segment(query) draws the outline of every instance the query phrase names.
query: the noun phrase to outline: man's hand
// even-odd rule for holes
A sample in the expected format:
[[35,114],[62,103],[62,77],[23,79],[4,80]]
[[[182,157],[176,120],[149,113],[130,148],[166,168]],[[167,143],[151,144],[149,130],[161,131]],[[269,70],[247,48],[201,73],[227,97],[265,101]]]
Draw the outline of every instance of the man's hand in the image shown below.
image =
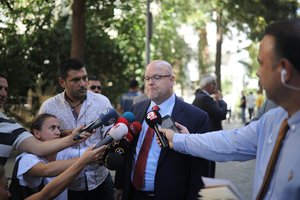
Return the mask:
[[115,189],[114,194],[114,200],[121,200],[123,195],[123,190],[119,189]]
[[217,101],[222,99],[223,97],[223,96],[220,90],[217,90],[216,94],[215,92],[215,100]]
[[[175,134],[173,130],[169,129],[165,129],[161,128],[158,130],[163,133],[167,138],[169,145],[170,148],[173,148],[173,144],[172,142],[174,134]],[[156,136],[157,143],[158,143],[161,148],[162,146],[162,145],[158,137]]]
[[[158,130],[163,133],[167,138],[170,148],[173,148],[173,138],[174,134],[175,134],[173,130],[169,129],[165,129],[161,128]],[[180,124],[177,122],[175,122],[175,124],[177,128],[180,132],[180,133],[184,134],[188,134],[189,133],[188,129],[184,126]],[[158,143],[161,148],[162,146],[162,145],[158,137],[156,136],[157,143]]]
[[177,128],[180,132],[181,133],[186,133],[184,134],[189,133],[188,129],[184,126],[180,124],[177,122],[175,122],[175,124]]

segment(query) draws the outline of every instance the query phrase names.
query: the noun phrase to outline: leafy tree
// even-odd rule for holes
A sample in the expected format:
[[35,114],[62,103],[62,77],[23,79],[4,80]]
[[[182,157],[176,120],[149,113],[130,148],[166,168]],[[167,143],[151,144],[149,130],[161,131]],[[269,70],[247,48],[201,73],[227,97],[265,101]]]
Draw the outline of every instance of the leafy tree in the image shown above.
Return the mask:
[[[2,20],[3,27],[0,31],[1,42],[0,43],[1,49],[0,62],[1,66],[5,66],[3,71],[7,73],[10,84],[10,93],[12,97],[25,96],[30,87],[40,98],[44,95],[51,96],[58,92],[59,88],[57,84],[57,67],[62,59],[70,57],[71,47],[71,32],[72,28],[71,19],[71,1],[63,1],[59,4],[51,2],[28,0],[29,1],[5,2],[8,4],[1,4],[1,11],[3,15],[8,17]],[[118,4],[114,1],[105,0],[101,1],[91,0],[85,3],[87,9],[85,14],[86,18],[85,27],[86,42],[83,46],[85,53],[85,62],[89,72],[99,76],[104,86],[108,86],[103,90],[113,102],[117,102],[117,97],[125,90],[124,86],[133,75],[141,73],[138,69],[143,68],[142,63],[142,55],[144,47],[138,43],[143,40],[140,30],[145,30],[136,23],[142,18],[136,19],[131,11],[134,5],[138,7],[138,0],[135,5],[122,2]],[[118,22],[114,17],[114,9],[118,7],[124,10],[124,17],[123,22]],[[112,38],[107,30],[112,28],[121,34],[123,40],[116,38]],[[127,22],[125,17],[132,17],[132,21]],[[23,33],[18,25],[21,24],[24,28]],[[138,27],[132,31],[131,26]],[[130,34],[130,38],[125,36]],[[84,54],[80,53],[80,58]],[[138,40],[135,38],[142,38]]]
[[[26,95],[30,87],[38,97],[55,95],[59,90],[56,72],[60,61],[72,55],[82,59],[86,64],[89,74],[98,75],[104,86],[104,93],[110,98],[113,103],[117,103],[119,95],[127,90],[129,79],[136,77],[141,82],[145,67],[145,24],[146,0],[100,0],[77,0],[53,1],[19,0],[15,1],[3,0],[0,4],[0,61],[1,71],[7,72],[10,88],[10,95],[15,98]],[[234,26],[241,31],[246,32],[249,38],[255,42],[259,40],[263,29],[266,24],[281,18],[295,16],[299,3],[295,0],[282,1],[278,0],[244,0],[236,1],[171,0],[167,1],[155,1],[158,5],[158,14],[153,17],[153,30],[151,48],[151,59],[164,59],[172,63],[178,76],[182,89],[190,85],[187,82],[186,66],[190,58],[195,56],[184,40],[179,31],[182,23],[190,23],[201,36],[198,57],[202,72],[210,71],[209,67],[217,59],[221,64],[221,57],[217,56],[214,61],[206,52],[207,46],[205,26],[210,22],[217,22],[214,13],[222,14],[222,19],[218,25],[223,29],[223,34],[230,35],[230,27]],[[85,20],[75,33],[81,34],[82,40],[74,39],[72,29],[79,23],[72,24],[72,2],[82,4],[78,8],[82,11]],[[255,56],[252,63],[248,63],[250,75],[255,69]],[[247,49],[252,51],[251,55],[255,55],[255,49],[250,47]],[[74,5],[73,14],[77,14]],[[73,45],[75,41],[79,42],[77,46]]]

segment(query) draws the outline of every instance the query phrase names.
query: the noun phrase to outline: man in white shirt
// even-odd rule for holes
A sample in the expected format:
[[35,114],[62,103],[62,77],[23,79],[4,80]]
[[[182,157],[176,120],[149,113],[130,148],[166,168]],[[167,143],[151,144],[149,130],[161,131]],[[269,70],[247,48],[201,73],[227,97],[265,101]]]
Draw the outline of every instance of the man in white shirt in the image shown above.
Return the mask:
[[[55,115],[59,119],[61,131],[67,135],[69,131],[80,125],[86,125],[98,118],[105,109],[112,106],[109,100],[106,96],[92,92],[87,90],[88,84],[88,77],[86,69],[83,63],[76,59],[66,59],[61,64],[59,68],[59,83],[65,90],[62,92],[44,102],[41,107],[39,113],[47,113]],[[100,197],[105,200],[113,200],[113,182],[109,170],[103,166],[96,165],[86,167],[74,182],[69,188],[68,197],[73,200],[80,200],[91,199],[95,196]],[[104,138],[104,134],[102,129],[100,126],[90,138],[83,143],[69,148],[70,152],[66,148],[64,155],[60,154],[60,159],[69,159],[74,157],[80,157],[81,150],[96,143]],[[74,155],[72,148],[78,149],[78,155]]]

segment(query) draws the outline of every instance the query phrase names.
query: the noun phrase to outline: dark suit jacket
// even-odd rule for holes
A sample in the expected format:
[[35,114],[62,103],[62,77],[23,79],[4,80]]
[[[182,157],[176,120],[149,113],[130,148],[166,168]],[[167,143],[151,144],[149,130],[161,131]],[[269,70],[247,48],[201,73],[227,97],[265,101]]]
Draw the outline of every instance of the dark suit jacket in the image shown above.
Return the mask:
[[210,118],[211,122],[211,131],[222,130],[222,120],[226,119],[227,109],[227,104],[222,100],[218,100],[217,102],[211,97],[202,91],[203,90],[198,89],[196,92],[196,96],[192,104],[197,107],[207,112]]
[[[209,170],[208,161],[204,159],[190,156],[168,149],[162,149],[159,157],[157,169],[155,177],[155,200],[178,200],[197,199],[198,191],[204,186],[200,176],[208,176]],[[207,113],[195,107],[180,100],[176,97],[174,108],[171,116],[175,122],[179,122],[188,128],[191,133],[206,133],[209,129],[209,119]],[[133,186],[132,188],[130,177],[133,159],[138,138],[137,136],[133,141],[131,146],[131,150],[126,161],[128,161],[123,172],[118,171],[116,174],[115,183],[116,188],[124,188],[123,199],[131,199],[131,195],[133,191]],[[136,104],[133,106],[133,111],[138,121],[143,122],[148,107],[150,103],[150,99]]]

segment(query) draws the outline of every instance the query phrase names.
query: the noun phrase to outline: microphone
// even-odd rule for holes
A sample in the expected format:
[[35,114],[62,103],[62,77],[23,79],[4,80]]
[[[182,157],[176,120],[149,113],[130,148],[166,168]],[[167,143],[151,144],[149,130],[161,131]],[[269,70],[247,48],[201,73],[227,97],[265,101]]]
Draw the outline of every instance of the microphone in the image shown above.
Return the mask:
[[[129,127],[129,122],[126,118],[122,117],[119,117],[117,121],[117,123],[122,123],[126,125],[128,129]],[[125,139],[129,142],[130,140],[130,143],[133,139],[133,137],[129,132],[124,136],[124,140]]]
[[108,154],[105,158],[104,162],[104,166],[108,168],[110,170],[116,170],[120,169],[123,165],[124,161],[124,156],[123,158],[122,154],[116,152],[112,152]]
[[[120,118],[116,121],[119,123],[122,123],[126,125],[127,127],[128,128],[129,128],[129,124],[128,120],[123,117],[118,117]],[[133,140],[133,136],[128,132],[127,133],[124,137],[124,139],[128,141],[129,142],[131,142]]]
[[125,112],[121,115],[130,122],[136,121],[135,120],[135,115],[131,112],[127,112],[129,111]]
[[98,142],[94,148],[94,149],[97,148],[101,147],[101,146],[109,144],[115,140],[117,140],[117,141],[122,139],[124,135],[128,132],[128,129],[126,125],[122,123],[117,123],[111,128],[107,136],[102,140]]
[[[137,135],[133,132],[140,132],[140,130],[134,130],[138,127],[134,127],[139,125],[136,125],[136,122],[133,122],[135,119],[135,115],[131,112],[124,112],[121,117],[116,121],[119,122],[126,124],[129,130],[129,131],[124,137],[124,139],[131,143],[132,139],[133,141],[133,136]],[[135,124],[131,125],[133,124],[129,122],[132,122]]]
[[123,123],[128,126],[129,126],[129,122],[126,118],[122,117],[119,117],[116,122],[117,123]]
[[[106,167],[111,170],[116,170],[123,166],[124,159],[125,155],[129,153],[130,148],[130,144],[133,140],[135,136],[139,134],[142,128],[141,124],[136,121],[131,123],[128,127],[129,131],[128,132],[121,140],[114,142],[108,146],[108,147],[105,152],[105,156],[104,154],[105,159]],[[114,155],[117,154],[119,155]]]
[[124,139],[128,141],[130,143],[131,143],[134,137],[139,134],[142,128],[142,126],[139,122],[135,121],[131,123],[128,126],[128,130],[129,130],[127,134],[124,137]]
[[161,125],[162,121],[162,118],[159,112],[155,110],[152,110],[147,113],[145,118],[146,122],[149,126],[150,127],[155,130],[155,132],[162,145],[162,147],[169,147],[167,139],[159,130],[158,125]]
[[118,114],[114,108],[109,107],[103,111],[98,118],[93,121],[85,127],[79,132],[79,134],[75,135],[73,138],[74,141],[80,140],[81,138],[80,134],[85,131],[88,132],[92,132],[94,128],[95,129],[101,126],[107,126],[112,124],[115,123],[118,117]]
[[142,130],[142,126],[140,122],[136,121],[133,122],[128,126],[129,130],[130,133],[134,136],[138,135],[141,131]]

